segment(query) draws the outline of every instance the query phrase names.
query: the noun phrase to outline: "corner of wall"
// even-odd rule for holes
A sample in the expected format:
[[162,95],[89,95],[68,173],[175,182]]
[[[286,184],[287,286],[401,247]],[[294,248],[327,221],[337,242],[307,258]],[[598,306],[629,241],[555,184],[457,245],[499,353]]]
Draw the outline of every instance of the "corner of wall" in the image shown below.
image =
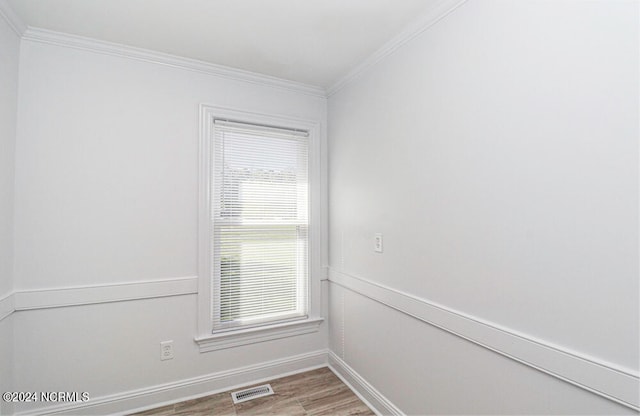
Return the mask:
[[0,17],[2,17],[13,31],[20,37],[23,35],[27,28],[26,24],[22,21],[12,8],[7,2],[6,0],[0,0]]
[[[0,98],[0,146],[4,151],[0,158],[0,251],[1,255],[0,260],[0,392],[12,391],[14,387],[15,348],[13,295],[14,285],[14,207],[16,135],[19,71],[20,40],[27,27],[20,19],[5,0],[0,0],[0,49],[4,52],[0,56],[0,88],[3,92]],[[0,414],[13,414],[14,409],[13,403],[2,401],[0,403]]]

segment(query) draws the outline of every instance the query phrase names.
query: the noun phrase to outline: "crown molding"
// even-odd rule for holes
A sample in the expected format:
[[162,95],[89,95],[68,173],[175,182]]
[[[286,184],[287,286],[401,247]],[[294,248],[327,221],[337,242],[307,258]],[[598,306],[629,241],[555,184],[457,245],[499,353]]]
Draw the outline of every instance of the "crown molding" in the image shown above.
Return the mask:
[[28,27],[22,36],[23,40],[48,44],[141,61],[192,71],[222,78],[281,89],[322,98],[326,98],[326,92],[323,88],[239,69],[229,67],[155,51],[74,35],[44,29]]
[[387,42],[371,55],[327,89],[327,96],[331,96],[339,91],[376,65],[378,62],[391,55],[398,49],[418,36],[462,5],[468,0],[441,0],[426,14],[417,19],[398,35]]
[[321,87],[278,78],[253,72],[155,51],[45,29],[29,27],[18,17],[6,0],[0,0],[0,14],[16,34],[24,40],[49,44],[142,61],[198,72],[213,76],[271,87],[323,98],[333,95],[352,82],[379,62],[438,22],[466,2],[468,0],[442,0],[425,15],[415,21],[402,32],[384,45],[326,90]]
[[27,27],[24,23],[18,16],[7,2],[6,0],[0,0],[0,15],[8,24],[11,29],[16,33],[18,37],[22,37],[27,29]]
[[327,89],[321,87],[283,79],[248,71],[156,51],[44,29],[26,26],[5,0],[0,0],[0,14],[18,36],[25,40],[60,46],[158,64],[201,73],[222,78],[276,88],[322,98],[326,98],[338,92],[382,60],[441,20],[468,0],[441,0],[425,15],[415,21],[402,32],[386,43],[375,52]]

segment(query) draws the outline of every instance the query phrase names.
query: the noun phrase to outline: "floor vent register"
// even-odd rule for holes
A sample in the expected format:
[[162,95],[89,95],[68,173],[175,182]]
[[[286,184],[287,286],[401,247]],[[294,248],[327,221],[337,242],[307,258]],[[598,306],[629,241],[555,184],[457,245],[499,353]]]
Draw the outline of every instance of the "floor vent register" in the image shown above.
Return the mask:
[[234,404],[245,402],[254,399],[261,397],[268,396],[274,394],[274,392],[270,384],[266,384],[264,385],[258,386],[247,389],[242,390],[231,393]]

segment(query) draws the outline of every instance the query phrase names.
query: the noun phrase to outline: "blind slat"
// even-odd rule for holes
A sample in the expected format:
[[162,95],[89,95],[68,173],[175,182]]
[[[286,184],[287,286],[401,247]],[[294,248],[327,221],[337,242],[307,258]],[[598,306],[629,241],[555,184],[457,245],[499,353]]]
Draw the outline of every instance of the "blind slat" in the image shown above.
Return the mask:
[[307,315],[308,239],[308,133],[293,130],[216,120],[214,124],[212,181],[213,269],[213,328],[217,330],[238,326],[265,323]]

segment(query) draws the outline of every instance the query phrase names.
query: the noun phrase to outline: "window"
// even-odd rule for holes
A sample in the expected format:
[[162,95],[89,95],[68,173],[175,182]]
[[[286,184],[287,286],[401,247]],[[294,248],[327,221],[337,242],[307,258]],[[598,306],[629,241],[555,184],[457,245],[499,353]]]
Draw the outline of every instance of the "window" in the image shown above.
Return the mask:
[[202,123],[201,140],[199,246],[199,336],[196,340],[204,351],[316,331],[321,321],[319,317],[319,281],[321,252],[319,218],[318,206],[319,148],[315,123],[203,106],[201,112]]
[[213,281],[213,330],[219,330],[231,327],[256,325],[264,323],[307,316],[308,240],[308,132],[279,128],[268,127],[217,119],[214,124],[211,202],[213,237],[212,277]]

